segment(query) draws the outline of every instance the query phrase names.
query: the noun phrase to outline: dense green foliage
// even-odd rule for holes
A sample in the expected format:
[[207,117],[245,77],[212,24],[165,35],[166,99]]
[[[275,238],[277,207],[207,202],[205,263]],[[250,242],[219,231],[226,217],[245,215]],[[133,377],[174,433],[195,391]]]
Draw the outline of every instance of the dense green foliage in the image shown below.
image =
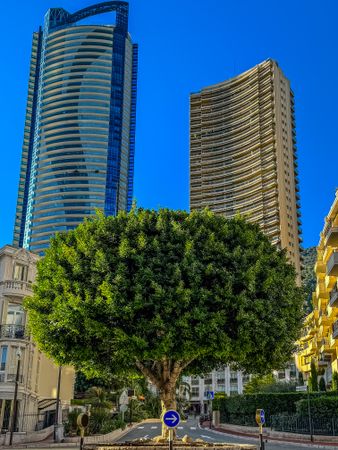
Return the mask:
[[319,381],[319,391],[324,392],[326,391],[326,385],[324,377],[321,377]]
[[[311,412],[312,417],[321,417],[325,418],[338,417],[338,396],[324,396],[322,395],[316,398],[311,398],[310,404]],[[308,403],[306,399],[296,402],[296,411],[299,416],[308,416]]]
[[304,378],[302,372],[299,372],[298,375],[298,385],[300,386],[304,386]]
[[[122,418],[120,414],[113,416],[111,412],[105,408],[95,407],[91,409],[91,413],[89,425],[86,431],[87,435],[101,434],[105,434],[120,428],[124,429],[126,425],[126,422],[122,420]],[[66,422],[64,422],[65,431],[66,435],[72,435],[79,434],[79,428],[77,424],[77,417],[83,411],[80,409],[75,409],[69,413]]]
[[92,376],[107,376],[125,374],[138,370],[159,387],[162,400],[169,405],[175,394],[176,382],[183,370],[204,372],[220,364],[232,363],[251,373],[267,372],[284,365],[289,359],[299,334],[303,303],[302,292],[296,285],[294,268],[288,263],[285,253],[276,249],[260,231],[258,225],[249,224],[242,217],[228,220],[209,211],[188,213],[163,209],[158,212],[134,209],[129,214],[121,213],[116,217],[99,217],[86,221],[73,231],[57,235],[38,266],[38,274],[33,297],[25,302],[29,315],[32,333],[40,348],[60,364],[70,364]]
[[302,283],[304,288],[305,294],[305,309],[307,314],[313,310],[312,298],[312,294],[315,290],[316,286],[316,278],[314,270],[314,266],[316,262],[317,256],[317,247],[310,247],[302,250],[301,255],[303,259],[302,270]]
[[296,402],[303,398],[304,398],[304,393],[293,392],[291,393],[265,393],[240,395],[226,398],[220,400],[218,405],[221,416],[221,422],[255,426],[255,415],[256,409],[264,409],[268,426],[270,415],[287,412],[292,413],[296,412]]
[[332,389],[333,391],[337,391],[338,389],[338,372],[334,371],[332,375]]
[[316,365],[313,359],[311,362],[311,374],[309,378],[309,383],[310,391],[315,392],[316,392],[319,390],[318,381],[318,373]]
[[[213,401],[213,410],[220,410],[221,418],[221,422],[234,424],[255,426],[255,413],[256,409],[264,409],[268,427],[270,424],[270,418],[272,415],[285,414],[296,414],[299,408],[304,408],[307,403],[307,393],[301,392],[290,392],[286,393],[274,393],[239,395]],[[319,405],[324,398],[323,403],[329,398],[336,399],[336,393],[326,393],[325,395],[317,393],[310,393],[311,404]]]
[[261,376],[252,376],[250,380],[246,384],[244,388],[244,393],[247,394],[251,394],[261,392],[261,389],[263,389],[267,386],[269,386],[275,383],[275,379],[273,375],[274,374],[269,373],[269,374]]
[[244,393],[247,394],[261,393],[270,392],[283,392],[296,391],[296,383],[294,382],[280,381],[275,378],[272,374],[261,376],[253,376],[249,382],[245,385],[244,389]]

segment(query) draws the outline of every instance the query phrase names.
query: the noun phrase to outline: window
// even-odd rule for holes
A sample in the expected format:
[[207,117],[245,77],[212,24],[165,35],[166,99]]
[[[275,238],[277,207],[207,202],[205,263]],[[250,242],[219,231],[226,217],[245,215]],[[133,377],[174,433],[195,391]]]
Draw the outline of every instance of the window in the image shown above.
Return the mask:
[[24,311],[22,305],[12,304],[9,303],[8,306],[6,324],[9,325],[15,325],[22,326],[24,323]]
[[204,377],[204,385],[211,385],[212,383],[212,375],[210,372],[208,375],[207,373]]
[[197,387],[192,387],[191,390],[191,396],[194,397],[199,397],[199,388]]
[[193,378],[192,376],[191,381],[191,385],[194,386],[199,385],[199,379],[197,378]]
[[16,263],[14,267],[14,272],[13,276],[14,280],[25,281],[27,281],[28,271],[28,266],[21,264]]
[[0,370],[3,371],[5,370],[6,366],[7,356],[8,348],[7,346],[3,346],[1,347],[0,360]]

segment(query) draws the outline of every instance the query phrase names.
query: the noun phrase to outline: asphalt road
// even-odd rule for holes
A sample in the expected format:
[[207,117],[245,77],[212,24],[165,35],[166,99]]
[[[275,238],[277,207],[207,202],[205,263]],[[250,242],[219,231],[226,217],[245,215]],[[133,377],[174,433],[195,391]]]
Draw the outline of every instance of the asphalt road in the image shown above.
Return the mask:
[[[258,439],[239,437],[202,428],[201,430],[196,419],[189,419],[185,422],[181,422],[177,429],[177,436],[180,438],[187,434],[194,439],[198,438],[210,443],[214,442],[217,443],[221,442],[245,444],[254,444],[258,446]],[[157,422],[144,422],[132,430],[117,442],[122,443],[128,441],[132,441],[136,439],[147,438],[153,438],[161,434],[161,423]],[[312,448],[318,448],[320,447],[287,443],[266,442],[265,445],[265,450],[302,450]],[[329,447],[333,450],[338,448],[338,447]]]

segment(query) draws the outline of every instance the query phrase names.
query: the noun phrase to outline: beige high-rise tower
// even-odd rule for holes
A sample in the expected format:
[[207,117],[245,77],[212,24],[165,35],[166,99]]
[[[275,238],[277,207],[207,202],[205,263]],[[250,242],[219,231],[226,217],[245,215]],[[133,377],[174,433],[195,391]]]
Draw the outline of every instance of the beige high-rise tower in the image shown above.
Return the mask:
[[285,248],[299,275],[300,273],[300,220],[294,111],[294,101],[289,82],[275,61],[269,59],[236,77],[221,83],[207,87],[191,95],[190,120],[190,210],[209,208],[216,213],[231,217],[238,213],[245,215],[249,221],[258,223],[274,245]]

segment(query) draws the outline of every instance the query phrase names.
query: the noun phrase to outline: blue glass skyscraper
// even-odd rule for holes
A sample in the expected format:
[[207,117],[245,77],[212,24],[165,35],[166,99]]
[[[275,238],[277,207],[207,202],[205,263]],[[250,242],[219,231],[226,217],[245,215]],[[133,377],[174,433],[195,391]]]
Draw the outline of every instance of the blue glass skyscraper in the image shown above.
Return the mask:
[[[136,95],[138,46],[132,43],[128,30],[128,3],[120,1],[109,1],[91,6],[74,13],[70,13],[61,8],[52,8],[46,14],[43,27],[34,33],[30,69],[28,96],[19,187],[13,244],[41,254],[49,244],[49,238],[57,232],[74,229],[84,218],[94,214],[98,208],[108,215],[114,215],[121,210],[129,210],[132,203],[135,139]],[[80,23],[89,16],[116,11],[115,25],[88,25]]]

